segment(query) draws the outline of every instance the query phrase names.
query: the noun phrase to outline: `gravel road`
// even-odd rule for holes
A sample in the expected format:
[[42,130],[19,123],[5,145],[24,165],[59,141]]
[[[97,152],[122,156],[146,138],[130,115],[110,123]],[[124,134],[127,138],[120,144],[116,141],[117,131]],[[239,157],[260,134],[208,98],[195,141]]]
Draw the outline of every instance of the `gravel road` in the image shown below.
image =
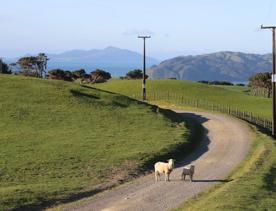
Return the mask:
[[[154,173],[137,179],[133,182],[122,185],[114,189],[97,195],[83,204],[65,210],[101,210],[110,211],[129,210],[133,211],[138,210],[169,210],[177,207],[183,202],[210,186],[220,182],[224,182],[223,180],[240,162],[245,156],[248,150],[250,142],[250,134],[249,129],[246,124],[238,120],[222,114],[202,112],[192,112],[176,111],[182,115],[191,117],[201,122],[206,131],[204,139],[199,147],[183,161],[179,162],[177,167],[172,173],[170,182],[159,181],[155,183]],[[187,177],[185,182],[180,180],[181,170],[184,166],[191,163],[196,166],[194,178],[194,182],[190,182]]]

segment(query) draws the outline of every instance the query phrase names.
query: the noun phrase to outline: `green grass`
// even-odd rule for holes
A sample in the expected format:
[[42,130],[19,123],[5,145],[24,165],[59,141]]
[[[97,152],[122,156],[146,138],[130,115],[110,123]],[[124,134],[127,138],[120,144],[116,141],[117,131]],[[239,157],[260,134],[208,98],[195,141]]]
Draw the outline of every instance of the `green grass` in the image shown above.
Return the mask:
[[160,109],[159,111],[153,106],[135,101],[129,98],[116,94],[105,92],[89,87],[83,87],[74,83],[14,76],[0,75],[0,82],[0,132],[0,210],[21,209],[28,210],[55,204],[78,197],[83,193],[92,194],[96,184],[116,180],[115,176],[123,179],[137,173],[143,167],[150,164],[157,158],[165,158],[170,153],[177,152],[181,147],[187,150],[191,140],[190,135],[189,122],[183,122],[172,112]]
[[195,211],[215,210],[275,210],[276,206],[276,143],[269,137],[257,131],[254,140],[252,144],[251,149],[246,158],[241,164],[228,178],[229,182],[220,184],[197,196],[180,206],[177,210],[197,210]]
[[[252,112],[254,115],[270,119],[272,114],[272,103],[271,99],[260,97],[252,96],[248,94],[248,88],[244,87],[234,86],[214,86],[190,81],[170,80],[147,80],[147,89],[148,93],[165,93],[169,92],[172,94],[182,95],[188,98],[195,99],[199,99],[204,100],[209,102],[232,107],[233,109],[237,108],[245,111]],[[92,85],[95,87],[102,89],[111,91],[129,96],[131,96],[135,93],[141,93],[141,80],[111,80],[107,83]]]

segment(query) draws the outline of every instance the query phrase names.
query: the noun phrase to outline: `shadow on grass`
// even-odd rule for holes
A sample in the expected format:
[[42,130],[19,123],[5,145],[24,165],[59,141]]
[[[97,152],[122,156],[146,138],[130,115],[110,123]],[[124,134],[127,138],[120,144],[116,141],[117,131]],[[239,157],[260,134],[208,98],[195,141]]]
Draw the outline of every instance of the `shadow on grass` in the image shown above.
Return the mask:
[[269,173],[265,175],[264,179],[265,183],[265,189],[270,190],[268,191],[276,192],[276,168],[274,167],[272,167],[269,172]]
[[85,97],[93,99],[101,99],[99,97],[91,94],[83,93],[77,90],[71,89],[70,91],[73,96],[80,97]]
[[223,179],[225,180],[217,179],[209,179],[195,180],[194,178],[193,182],[197,182],[198,183],[202,182],[207,183],[218,182],[225,183],[233,181],[233,179]]
[[97,189],[97,188],[90,191],[84,192],[80,192],[76,194],[73,194],[68,197],[65,199],[47,200],[47,201],[42,199],[39,204],[34,205],[30,205],[22,206],[16,209],[12,209],[15,211],[40,211],[45,210],[45,209],[55,205],[68,203],[71,202],[87,197],[92,196],[104,190],[100,189]]

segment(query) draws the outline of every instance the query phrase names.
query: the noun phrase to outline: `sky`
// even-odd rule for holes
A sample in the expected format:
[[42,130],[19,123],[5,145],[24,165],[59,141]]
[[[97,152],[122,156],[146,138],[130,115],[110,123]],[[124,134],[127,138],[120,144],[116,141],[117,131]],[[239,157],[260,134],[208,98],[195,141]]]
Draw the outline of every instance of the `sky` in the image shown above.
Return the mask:
[[271,53],[271,32],[267,30],[260,30],[260,25],[276,25],[276,0],[169,0],[115,0],[49,0],[45,1],[29,0],[0,0],[0,57],[14,57],[42,52],[51,53],[57,53],[74,49],[101,49],[111,46],[142,52],[142,40],[137,38],[137,34],[144,34],[151,35],[151,39],[147,40],[147,54],[160,60],[181,55],[192,55],[208,53],[219,51],[237,51],[251,53]]

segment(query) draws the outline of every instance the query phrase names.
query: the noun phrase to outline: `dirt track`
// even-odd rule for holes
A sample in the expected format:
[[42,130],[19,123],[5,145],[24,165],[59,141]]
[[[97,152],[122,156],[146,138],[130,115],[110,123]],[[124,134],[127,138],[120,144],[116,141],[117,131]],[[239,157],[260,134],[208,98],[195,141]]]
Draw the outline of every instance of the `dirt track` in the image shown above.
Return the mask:
[[[194,118],[200,121],[206,130],[205,138],[200,146],[197,150],[181,162],[171,175],[171,182],[166,182],[162,181],[158,182],[154,182],[154,174],[147,175],[136,180],[131,183],[123,185],[110,191],[103,192],[83,204],[66,210],[104,210],[108,211],[127,210],[167,210],[178,207],[184,201],[207,188],[208,186],[213,185],[219,182],[224,182],[223,180],[245,156],[249,147],[250,136],[248,127],[243,123],[230,117],[220,114],[200,112],[192,113],[176,111]],[[194,182],[190,182],[186,177],[186,181],[181,181],[180,178],[182,166],[192,163],[196,166],[194,178]]]

